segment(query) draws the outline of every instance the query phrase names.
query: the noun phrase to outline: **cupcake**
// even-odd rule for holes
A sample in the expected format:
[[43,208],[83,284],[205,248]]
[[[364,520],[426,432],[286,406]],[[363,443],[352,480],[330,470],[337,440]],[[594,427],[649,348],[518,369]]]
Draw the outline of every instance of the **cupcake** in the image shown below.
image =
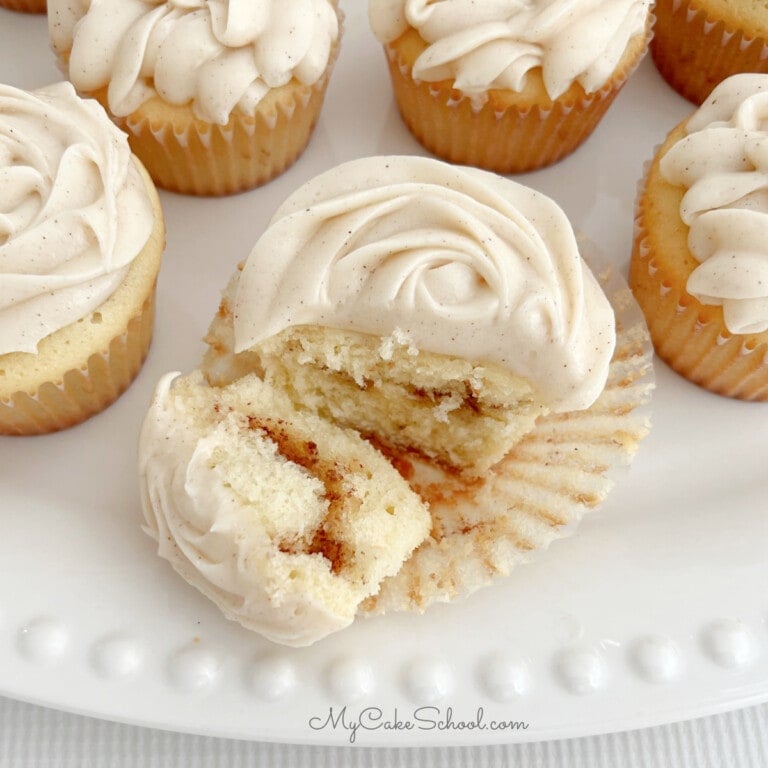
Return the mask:
[[481,4],[468,0],[369,0],[369,16],[374,33],[384,46],[396,101],[406,126],[429,151],[451,162],[473,165],[503,173],[529,171],[556,162],[577,148],[591,133],[646,51],[650,30],[650,0],[508,0]]
[[211,348],[204,367],[212,384],[221,385],[253,369],[306,409],[360,432],[391,453],[415,452],[465,475],[481,476],[544,415],[588,408],[603,388],[615,342],[613,310],[581,257],[573,232],[562,210],[546,196],[490,173],[417,157],[378,157],[347,162],[305,184],[281,206],[227,291],[208,338]]
[[652,57],[660,73],[675,90],[695,104],[701,104],[717,84],[735,73],[768,73],[768,10],[764,4],[743,0],[656,0],[655,11],[656,21],[651,49]]
[[547,197],[494,174],[419,157],[373,157],[348,162],[313,179],[287,199],[230,283],[207,337],[210,348],[198,373],[161,384],[142,431],[140,473],[147,529],[178,573],[215,601],[226,615],[280,643],[306,644],[345,626],[358,614],[417,609],[473,592],[572,530],[583,514],[601,503],[614,483],[612,469],[629,463],[649,425],[643,409],[652,388],[650,342],[628,287],[603,274],[608,296],[581,258],[581,249],[563,212]]
[[585,264],[571,226],[558,206],[540,193],[487,172],[418,157],[378,157],[348,162],[307,183],[284,203],[227,289],[209,332],[203,370],[213,388],[230,386],[253,374],[288,397],[297,409],[362,435],[383,454],[430,509],[430,533],[401,567],[360,604],[359,614],[418,609],[474,592],[573,529],[581,516],[604,500],[614,482],[613,469],[630,462],[649,426],[643,407],[652,391],[650,343],[641,314],[626,285],[604,273],[600,284]]
[[648,168],[639,195],[630,280],[633,291],[645,313],[657,354],[675,370],[700,386],[722,395],[749,400],[768,400],[768,184],[766,174],[768,170],[768,75],[740,74],[724,80],[694,114],[671,131]]
[[0,8],[6,8],[10,10],[29,13],[46,13],[46,0],[0,0]]
[[430,520],[426,505],[379,452],[352,430],[344,430],[312,414],[298,412],[287,396],[251,374],[224,388],[211,388],[198,372],[186,377],[166,376],[159,385],[141,432],[139,470],[147,532],[157,541],[159,554],[185,579],[213,601],[227,617],[279,644],[306,646],[352,623],[362,601],[376,593],[382,580],[395,574],[429,532]]
[[0,350],[0,434],[23,435],[51,432],[79,423],[112,403],[136,376],[147,353],[152,336],[155,285],[164,243],[163,218],[154,186],[139,162],[131,154],[127,140],[95,101],[82,100],[67,82],[28,92],[0,85]]
[[98,99],[128,136],[133,149],[157,184],[172,191],[202,195],[220,195],[238,192],[263,184],[289,167],[305,149],[318,118],[340,39],[340,14],[334,0],[311,0],[244,4],[198,0],[108,0],[79,2],[51,0],[48,19],[52,44],[68,76],[80,93]]

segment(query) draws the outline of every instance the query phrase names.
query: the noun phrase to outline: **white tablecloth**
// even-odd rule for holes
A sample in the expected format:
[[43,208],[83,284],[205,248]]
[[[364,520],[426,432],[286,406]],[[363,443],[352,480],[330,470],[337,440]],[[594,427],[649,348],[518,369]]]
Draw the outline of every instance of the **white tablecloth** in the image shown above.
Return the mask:
[[144,768],[203,768],[259,766],[300,768],[395,767],[407,766],[456,768],[503,766],[518,768],[617,768],[765,768],[768,764],[768,704],[707,718],[625,733],[561,741],[478,748],[377,749],[367,748],[323,748],[236,741],[163,732],[92,719],[0,698],[0,768],[75,768],[140,766]]

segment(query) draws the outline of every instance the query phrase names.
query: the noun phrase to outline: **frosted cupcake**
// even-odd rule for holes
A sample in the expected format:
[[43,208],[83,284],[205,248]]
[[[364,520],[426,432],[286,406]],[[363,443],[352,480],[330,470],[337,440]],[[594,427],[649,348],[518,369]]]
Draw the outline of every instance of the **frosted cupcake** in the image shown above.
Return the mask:
[[371,437],[393,452],[416,452],[464,474],[482,475],[546,413],[586,409],[603,389],[615,341],[613,310],[581,257],[573,232],[562,210],[548,197],[490,173],[417,157],[376,157],[345,163],[305,184],[282,205],[228,289],[211,333],[206,370],[212,383],[227,383],[250,369],[262,372],[266,380],[308,409]]
[[46,0],[0,0],[0,8],[6,8],[11,10],[29,13],[46,13]]
[[207,338],[210,348],[199,373],[161,383],[142,432],[140,471],[147,531],[158,541],[158,552],[230,617],[280,643],[307,644],[349,624],[357,613],[423,608],[478,589],[570,530],[585,512],[601,503],[612,486],[611,468],[630,461],[649,426],[641,407],[649,398],[650,343],[629,289],[607,282],[610,299],[585,264],[567,217],[550,198],[494,174],[419,157],[375,157],[348,162],[311,180],[287,199],[228,286]]
[[417,139],[431,152],[452,162],[474,165],[504,173],[528,171],[556,162],[579,146],[591,133],[646,51],[650,27],[650,0],[504,0],[480,4],[469,0],[369,0],[369,15],[373,31],[384,46],[396,101],[405,123]]
[[190,0],[113,0],[90,1],[51,0],[48,19],[52,44],[68,76],[80,93],[96,97],[129,135],[132,148],[161,187],[184,193],[210,195],[230,194],[260,185],[287,169],[305,149],[318,118],[340,39],[340,14],[333,0],[292,0],[286,3]]
[[648,168],[638,201],[635,239],[630,278],[633,291],[645,313],[657,353],[675,370],[699,385],[719,394],[750,400],[768,400],[768,175],[768,75],[740,74],[723,81],[693,116],[673,129]]
[[126,139],[95,101],[80,100],[70,84],[62,83],[30,92],[0,85],[0,434],[34,434],[54,431],[76,424],[111,404],[136,376],[147,353],[152,335],[155,285],[164,243],[163,219],[154,185],[131,153]]
[[398,570],[358,607],[359,613],[417,609],[475,591],[571,530],[584,513],[601,504],[612,486],[611,468],[629,463],[649,425],[641,407],[650,395],[651,350],[642,317],[626,285],[607,282],[608,296],[588,268],[567,218],[552,199],[492,173],[418,157],[376,157],[348,162],[307,183],[283,204],[226,291],[207,338],[211,348],[202,367],[215,388],[234,386],[253,372],[290,398],[298,410],[359,433],[380,450],[430,509],[430,533]]
[[157,541],[158,551],[182,577],[213,601],[227,617],[273,641],[292,646],[308,645],[351,624],[362,602],[377,593],[383,580],[396,574],[416,547],[429,535],[430,519],[426,505],[382,455],[356,433],[297,409],[286,395],[251,374],[221,388],[207,386],[199,371],[187,377],[166,376],[160,383],[142,429],[139,456],[139,475],[147,532]]
[[655,63],[660,72],[673,88],[694,103],[701,104],[717,84],[731,75],[749,72],[768,73],[768,11],[764,3],[758,3],[751,0],[656,0],[654,12],[656,19],[651,51]]

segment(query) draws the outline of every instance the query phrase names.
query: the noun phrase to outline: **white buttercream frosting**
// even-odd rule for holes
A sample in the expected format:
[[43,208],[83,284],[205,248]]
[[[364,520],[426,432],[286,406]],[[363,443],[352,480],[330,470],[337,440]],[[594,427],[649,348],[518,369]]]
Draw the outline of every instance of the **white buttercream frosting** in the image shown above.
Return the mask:
[[768,330],[768,75],[740,74],[723,81],[686,124],[687,135],[673,146],[660,161],[661,174],[669,183],[687,188],[680,207],[681,219],[689,226],[688,243],[691,254],[701,263],[688,278],[687,291],[705,304],[722,305],[726,327],[733,334],[759,333]]
[[0,84],[0,353],[35,352],[41,339],[85,316],[102,304],[124,279],[128,267],[147,242],[153,226],[153,210],[139,171],[132,161],[126,136],[113,125],[98,102],[79,99],[70,83],[61,83],[30,92]]
[[208,122],[226,124],[235,107],[250,114],[269,91],[293,80],[313,85],[325,72],[339,29],[337,13],[330,0],[48,0],[49,27],[54,50],[68,58],[68,76],[78,89],[89,93],[107,86],[109,107],[114,115],[127,116],[155,94],[173,105],[192,104],[194,115]]
[[455,88],[469,95],[482,94],[491,88],[521,91],[529,72],[540,67],[546,91],[553,100],[578,81],[587,93],[599,90],[611,77],[631,38],[645,32],[651,0],[369,0],[369,18],[374,32],[382,43],[391,43],[411,27],[429,44],[413,65],[413,78],[425,81],[453,80]]
[[248,258],[239,280],[234,307],[235,350],[239,353],[290,326],[310,324],[407,339],[420,350],[500,364],[535,384],[553,410],[565,411],[588,407],[602,391],[615,342],[614,316],[607,299],[580,256],[572,228],[562,210],[547,196],[491,173],[419,157],[372,157],[346,163],[317,177],[295,192],[278,210]]

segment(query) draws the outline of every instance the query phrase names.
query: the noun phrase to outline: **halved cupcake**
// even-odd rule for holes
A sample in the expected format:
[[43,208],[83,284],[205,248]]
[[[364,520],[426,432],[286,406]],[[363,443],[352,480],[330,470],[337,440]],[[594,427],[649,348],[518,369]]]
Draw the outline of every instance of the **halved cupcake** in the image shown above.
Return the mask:
[[582,258],[566,215],[548,197],[490,173],[417,157],[375,157],[344,163],[305,184],[282,205],[228,289],[208,337],[211,346],[204,368],[212,384],[227,383],[254,369],[274,386],[287,392],[299,406],[369,436],[387,451],[414,451],[466,475],[480,475],[502,457],[546,413],[588,408],[603,388],[615,340],[613,310]]
[[314,415],[298,411],[286,395],[251,374],[223,388],[209,387],[199,372],[186,377],[166,376],[160,383],[142,428],[139,467],[146,531],[158,542],[158,551],[180,575],[216,603],[226,616],[274,641],[295,646],[308,645],[352,623],[362,601],[379,591],[381,581],[394,574],[428,534],[431,521],[425,504],[381,454],[355,432],[342,429]]
[[161,384],[143,430],[140,468],[147,528],[179,573],[214,600],[226,615],[278,642],[304,645],[348,624],[356,613],[415,609],[472,592],[571,530],[584,513],[602,503],[613,484],[612,468],[629,463],[649,425],[643,407],[652,392],[650,343],[642,318],[626,284],[602,274],[608,297],[581,257],[581,248],[563,211],[546,196],[493,174],[419,157],[372,157],[345,163],[313,179],[287,199],[230,283],[207,336],[210,347],[199,373]]

